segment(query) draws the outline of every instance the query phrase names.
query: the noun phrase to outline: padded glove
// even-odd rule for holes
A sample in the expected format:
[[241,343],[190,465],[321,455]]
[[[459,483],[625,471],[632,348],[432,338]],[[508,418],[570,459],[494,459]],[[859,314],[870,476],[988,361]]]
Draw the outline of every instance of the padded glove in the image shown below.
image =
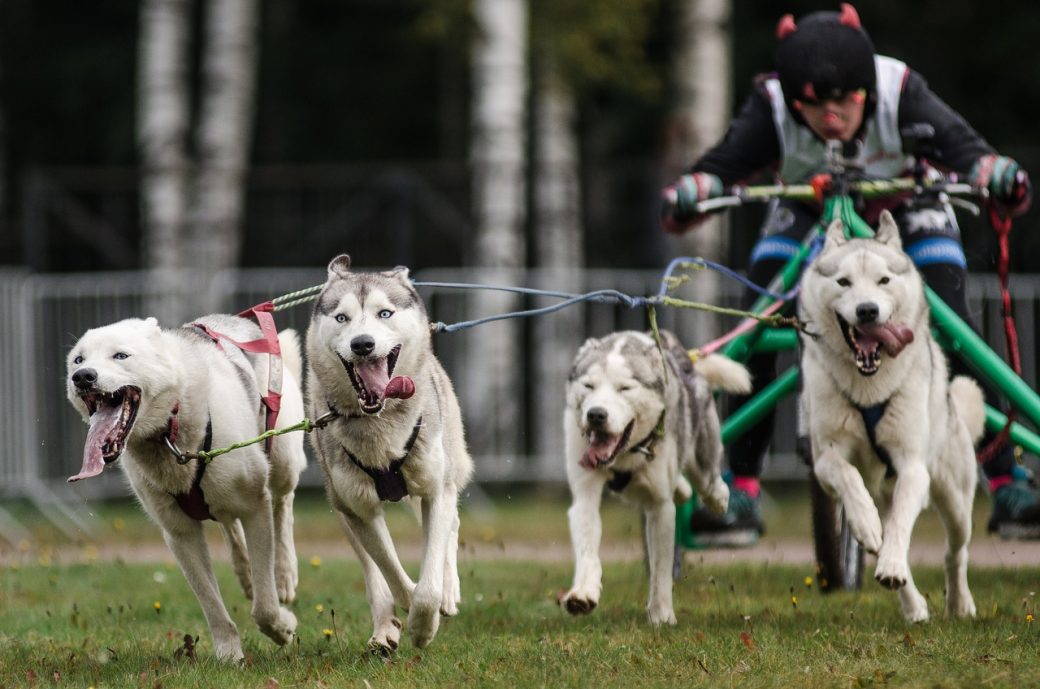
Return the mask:
[[703,172],[695,172],[683,175],[675,182],[662,191],[661,223],[666,232],[678,234],[690,229],[706,219],[709,214],[697,212],[696,207],[697,202],[724,195],[723,182],[718,176]]
[[1031,201],[1032,189],[1028,173],[1012,158],[989,153],[979,158],[973,166],[969,174],[969,179],[973,185],[989,190],[990,199],[1012,216],[1020,215],[1028,209]]

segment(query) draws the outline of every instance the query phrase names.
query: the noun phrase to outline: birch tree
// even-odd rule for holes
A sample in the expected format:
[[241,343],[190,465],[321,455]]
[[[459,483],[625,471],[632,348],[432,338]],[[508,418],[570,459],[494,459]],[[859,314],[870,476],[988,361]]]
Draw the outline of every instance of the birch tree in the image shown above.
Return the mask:
[[[475,0],[474,13],[479,33],[473,54],[473,82],[471,158],[471,185],[476,233],[476,264],[485,269],[483,282],[511,284],[526,264],[526,244],[524,235],[526,190],[525,175],[528,16],[526,0]],[[467,342],[476,375],[470,378],[466,396],[470,403],[468,426],[470,438],[476,452],[501,455],[515,452],[523,425],[522,406],[523,395],[518,374],[522,367],[518,322],[509,320],[485,326],[472,333]],[[514,296],[490,292],[476,292],[473,301],[476,313],[483,315],[514,310],[519,302]]]
[[[672,140],[666,152],[665,176],[670,179],[722,137],[727,126],[730,111],[732,66],[729,27],[732,0],[681,0],[679,6],[680,17],[674,66],[677,96]],[[726,259],[728,225],[723,215],[710,220],[684,236],[680,243],[682,254],[718,261]],[[693,345],[710,339],[721,331],[718,318],[701,311],[683,312],[679,328],[683,341]],[[693,277],[692,288],[699,302],[721,303],[721,286],[718,274],[712,271],[700,271]]]

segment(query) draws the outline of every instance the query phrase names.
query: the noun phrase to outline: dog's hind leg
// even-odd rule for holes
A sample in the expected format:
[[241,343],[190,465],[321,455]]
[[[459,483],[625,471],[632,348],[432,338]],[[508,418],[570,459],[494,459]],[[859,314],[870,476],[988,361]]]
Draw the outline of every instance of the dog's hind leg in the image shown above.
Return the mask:
[[280,645],[288,644],[295,632],[297,621],[292,612],[280,605],[275,584],[275,538],[272,500],[269,492],[264,488],[255,511],[241,516],[242,523],[250,555],[253,589],[252,617],[263,633]]
[[647,610],[651,624],[656,625],[674,625],[676,621],[672,603],[672,567],[674,555],[676,507],[672,500],[664,500],[646,510],[646,537],[648,548],[650,580]]
[[[944,476],[933,479],[933,500],[942,521],[946,535],[945,574],[946,602],[946,611],[948,615],[958,617],[973,617],[976,613],[976,607],[969,588],[967,575],[968,563],[968,546],[972,530],[971,514],[975,480],[966,481],[966,485],[955,485],[956,477]],[[969,467],[974,472],[974,466]]]
[[461,602],[461,587],[457,562],[457,557],[459,538],[459,518],[457,510],[454,514],[445,557],[444,585],[440,610],[442,615],[451,616],[458,614],[458,606]]
[[251,600],[253,595],[250,571],[250,563],[241,521],[236,519],[229,524],[220,523],[229,547],[233,569],[246,598]]
[[291,491],[283,495],[273,496],[273,514],[275,545],[275,583],[279,601],[285,604],[290,604],[296,599],[296,588],[298,584],[298,560],[295,548],[293,527],[294,523],[293,507],[295,494]]
[[360,561],[365,582],[366,592],[373,623],[373,632],[367,643],[367,647],[370,652],[386,657],[390,656],[399,647],[402,623],[395,615],[394,599],[389,587],[379,568],[366,551],[344,515],[337,511],[337,516],[348,540]]
[[238,662],[244,658],[237,626],[230,617],[221,597],[200,523],[193,522],[183,530],[173,533],[164,528],[163,537],[178,563],[190,587],[198,599],[212,636],[215,654],[220,660]]

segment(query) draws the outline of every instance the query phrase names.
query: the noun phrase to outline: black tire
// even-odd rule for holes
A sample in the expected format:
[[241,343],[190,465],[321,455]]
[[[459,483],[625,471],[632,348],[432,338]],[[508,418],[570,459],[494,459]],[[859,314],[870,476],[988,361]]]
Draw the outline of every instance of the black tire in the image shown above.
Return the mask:
[[817,567],[817,579],[820,590],[825,593],[840,590],[858,590],[862,584],[864,558],[863,549],[853,536],[845,518],[844,512],[826,493],[814,475],[810,474],[810,479],[814,544]]

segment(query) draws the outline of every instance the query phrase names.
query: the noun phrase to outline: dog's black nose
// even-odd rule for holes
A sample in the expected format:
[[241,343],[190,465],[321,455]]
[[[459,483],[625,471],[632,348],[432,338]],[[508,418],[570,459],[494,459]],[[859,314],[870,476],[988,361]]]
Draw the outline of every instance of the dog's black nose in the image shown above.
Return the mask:
[[374,350],[375,344],[375,339],[369,335],[359,335],[352,339],[350,345],[351,351],[355,354],[363,356],[370,354]]
[[599,407],[595,407],[588,410],[586,414],[587,421],[591,426],[600,427],[606,424],[608,417],[608,412],[603,408]]
[[876,322],[879,314],[879,308],[877,304],[872,302],[864,302],[856,306],[856,316],[859,324],[867,324]]
[[97,373],[94,369],[88,368],[82,368],[75,371],[72,375],[72,383],[78,388],[82,389],[91,387],[97,382]]

